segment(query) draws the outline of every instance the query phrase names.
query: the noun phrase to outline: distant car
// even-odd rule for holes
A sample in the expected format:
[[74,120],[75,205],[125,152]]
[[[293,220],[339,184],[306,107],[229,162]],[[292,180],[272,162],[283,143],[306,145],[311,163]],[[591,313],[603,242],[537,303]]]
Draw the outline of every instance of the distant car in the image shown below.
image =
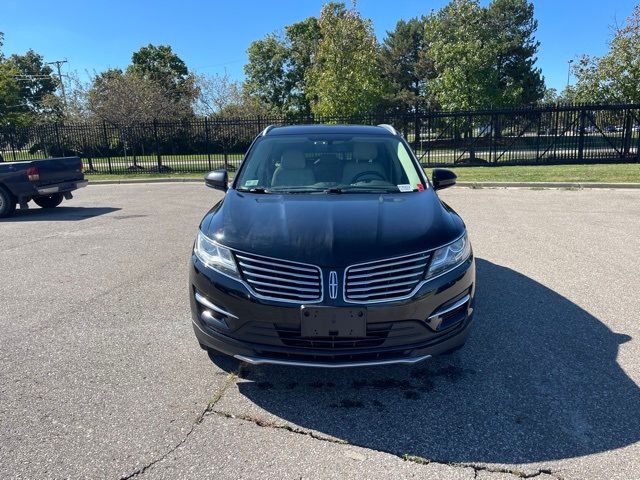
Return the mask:
[[596,126],[592,125],[585,127],[584,132],[587,133],[594,133],[598,132],[598,130]]
[[0,218],[12,215],[19,204],[22,209],[28,208],[28,203],[32,200],[42,208],[53,208],[57,206],[65,199],[71,199],[73,190],[87,186],[82,169],[82,160],[78,157],[64,157],[47,159],[16,162],[0,163]]
[[311,126],[269,127],[254,140],[230,187],[226,171],[212,172],[205,177],[206,185],[224,191],[226,196],[213,207],[200,224],[191,259],[189,292],[194,330],[202,348],[221,352],[251,364],[279,364],[315,367],[351,367],[371,365],[412,364],[460,348],[466,341],[473,319],[475,291],[475,261],[462,218],[439,199],[435,191],[455,184],[455,173],[436,168],[430,183],[406,141],[390,126]]
[[602,130],[607,133],[614,133],[617,131],[615,126],[609,125],[607,126],[605,126]]

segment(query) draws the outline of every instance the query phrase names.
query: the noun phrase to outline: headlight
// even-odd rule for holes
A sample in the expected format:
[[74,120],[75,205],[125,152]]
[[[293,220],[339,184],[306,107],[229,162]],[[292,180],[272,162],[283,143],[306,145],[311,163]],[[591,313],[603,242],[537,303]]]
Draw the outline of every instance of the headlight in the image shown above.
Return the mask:
[[194,253],[206,266],[238,279],[239,277],[237,266],[230,250],[215,243],[207,237],[199,230],[194,247]]
[[433,252],[431,262],[425,278],[428,279],[438,275],[455,267],[467,260],[471,253],[471,246],[466,233],[454,242],[438,249]]

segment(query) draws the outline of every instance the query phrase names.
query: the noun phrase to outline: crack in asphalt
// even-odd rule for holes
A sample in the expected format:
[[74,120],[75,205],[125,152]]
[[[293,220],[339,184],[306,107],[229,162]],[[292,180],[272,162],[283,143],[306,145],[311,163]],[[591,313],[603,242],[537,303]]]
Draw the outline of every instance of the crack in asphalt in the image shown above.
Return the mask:
[[138,468],[129,474],[121,476],[119,480],[128,480],[143,474],[152,467],[166,458],[185,444],[189,437],[195,430],[197,426],[201,424],[204,419],[213,409],[217,403],[222,397],[228,388],[230,388],[236,381],[242,369],[241,365],[236,372],[229,373],[225,382],[215,393],[208,402],[206,407],[196,418],[183,438],[167,451],[157,458]]
[[[195,430],[208,416],[215,415],[224,418],[244,421],[252,423],[259,427],[283,430],[296,434],[307,436],[316,440],[341,445],[349,445],[356,446],[347,441],[317,434],[313,431],[297,428],[289,424],[255,418],[250,415],[240,415],[214,409],[215,405],[219,402],[228,389],[237,382],[243,370],[243,363],[236,370],[230,373],[222,386],[215,393],[209,401],[206,407],[197,417],[184,437],[172,447],[160,456],[135,470],[127,475],[123,476],[118,480],[128,480],[143,474],[155,465],[165,459],[184,445]],[[405,461],[420,465],[442,465],[457,468],[471,468],[474,472],[474,478],[478,477],[479,472],[511,474],[516,478],[532,479],[541,475],[546,474],[559,480],[563,478],[554,474],[551,469],[541,468],[532,473],[527,473],[520,470],[487,466],[470,463],[462,463],[431,460],[423,457],[407,454],[402,454],[394,451],[362,447],[366,449],[392,455]]]
[[319,435],[311,431],[296,428],[291,425],[257,419],[250,416],[231,414],[227,412],[219,411],[210,411],[209,415],[217,415],[225,418],[242,420],[253,423],[258,426],[267,428],[280,429],[294,433],[309,436],[317,440],[343,445],[350,445],[347,441]]
[[[361,447],[370,450],[388,454],[416,464],[423,465],[433,464],[436,465],[444,465],[456,468],[470,468],[474,470],[474,478],[477,478],[479,472],[498,473],[503,473],[512,475],[518,478],[531,479],[544,474],[549,475],[559,480],[563,478],[554,475],[551,469],[541,468],[532,473],[528,473],[515,469],[503,468],[479,465],[471,463],[461,463],[431,460],[423,457],[407,454],[402,454],[389,450],[374,449],[367,447]],[[308,436],[314,439],[340,445],[350,445],[357,446],[343,440],[317,434],[311,431],[294,427],[294,426],[256,418],[249,415],[240,415],[222,411],[211,410],[204,415],[215,415],[229,419],[235,419],[252,423],[260,427],[284,430],[293,433]]]

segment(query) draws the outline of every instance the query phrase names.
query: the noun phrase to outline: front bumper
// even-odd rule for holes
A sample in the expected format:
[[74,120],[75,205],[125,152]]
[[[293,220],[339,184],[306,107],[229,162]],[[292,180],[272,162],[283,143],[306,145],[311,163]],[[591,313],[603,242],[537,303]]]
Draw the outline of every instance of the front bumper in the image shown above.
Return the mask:
[[[259,299],[241,282],[207,268],[194,256],[191,264],[189,293],[195,334],[202,345],[253,364],[274,364],[331,368],[397,364],[413,364],[464,345],[469,333],[474,311],[475,285],[475,262],[473,258],[448,273],[423,284],[411,298],[402,301],[356,306],[367,309],[367,337],[355,338],[317,337],[301,337],[300,305]],[[354,308],[353,304],[337,299],[322,303],[334,307]]]

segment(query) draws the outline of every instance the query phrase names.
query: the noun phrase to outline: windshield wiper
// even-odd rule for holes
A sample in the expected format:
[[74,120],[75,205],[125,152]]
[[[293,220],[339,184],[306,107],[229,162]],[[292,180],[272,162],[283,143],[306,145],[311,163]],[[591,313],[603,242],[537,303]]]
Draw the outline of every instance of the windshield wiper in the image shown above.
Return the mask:
[[327,193],[333,193],[337,194],[350,193],[398,193],[399,190],[395,187],[378,186],[378,187],[369,185],[365,186],[359,186],[351,185],[353,186],[333,187],[329,188],[324,191]]
[[277,193],[317,193],[325,191],[321,188],[307,187],[281,187],[279,188],[272,188],[270,192]]
[[245,192],[261,194],[266,194],[270,193],[270,191],[263,187],[252,187],[254,188],[246,189],[247,188],[238,189],[238,191]]

